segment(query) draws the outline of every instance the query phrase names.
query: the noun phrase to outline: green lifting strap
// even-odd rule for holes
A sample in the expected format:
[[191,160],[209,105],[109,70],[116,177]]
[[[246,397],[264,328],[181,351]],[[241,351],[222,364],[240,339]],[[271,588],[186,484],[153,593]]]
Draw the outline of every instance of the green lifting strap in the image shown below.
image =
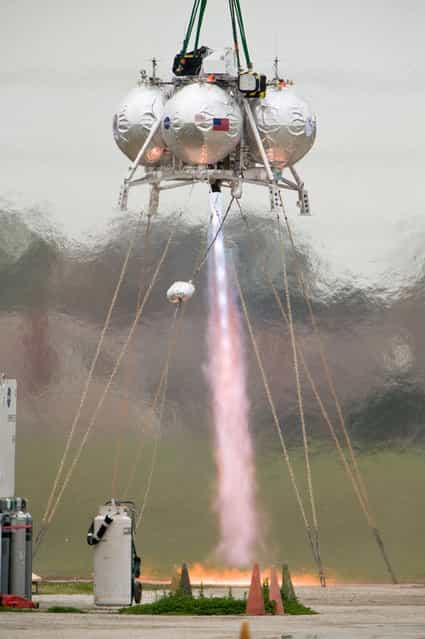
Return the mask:
[[[232,23],[233,37],[239,67],[240,69],[240,63],[236,27],[236,17],[239,28],[245,60],[248,69],[252,69],[252,63],[248,48],[246,34],[239,0],[229,0],[230,15]],[[182,47],[181,54],[182,56],[186,54],[197,16],[198,20],[195,37],[194,50],[198,49],[200,34],[207,4],[207,0],[194,0],[191,14]]]
[[233,38],[234,48],[236,56],[238,71],[239,73],[241,70],[241,65],[239,47],[237,29],[235,13],[235,9],[233,0],[229,0],[229,7],[231,18]]
[[200,9],[198,23],[195,40],[194,49],[194,51],[198,49],[200,33],[202,25],[206,7],[207,3],[207,0],[201,0],[201,4]]
[[236,14],[238,21],[241,38],[246,62],[248,69],[252,69],[253,67],[248,48],[245,30],[242,14],[240,6],[239,0],[233,0],[235,6]]
[[194,48],[195,50],[198,48],[200,33],[207,3],[207,0],[194,0],[191,14],[182,47],[181,54],[182,56],[185,55],[188,49],[190,40],[197,15],[198,15],[198,22],[196,32]]
[[194,0],[194,3],[185,36],[181,52],[181,55],[184,55],[187,51],[194,24],[198,10],[199,6],[201,0]]

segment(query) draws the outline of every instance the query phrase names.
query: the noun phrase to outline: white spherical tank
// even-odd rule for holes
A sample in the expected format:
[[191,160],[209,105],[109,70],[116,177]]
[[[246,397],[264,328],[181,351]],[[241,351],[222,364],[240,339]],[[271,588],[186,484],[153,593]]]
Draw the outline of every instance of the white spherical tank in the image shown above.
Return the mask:
[[[280,168],[294,164],[307,154],[313,145],[316,135],[316,119],[307,103],[296,95],[292,90],[285,86],[272,86],[267,89],[266,98],[256,101],[253,105],[254,117],[268,158],[272,166]],[[249,130],[249,143],[251,152],[255,160],[261,162],[261,156],[252,133]]]
[[240,141],[243,124],[243,117],[239,106],[233,96],[215,84],[209,83],[195,82],[180,89],[175,94],[165,105],[162,123],[162,130],[163,138],[167,146],[178,158],[191,165],[206,164],[213,164],[227,157],[236,147]]
[[[158,119],[161,119],[166,98],[163,90],[155,85],[144,84],[135,88],[129,93],[121,104],[113,120],[113,130],[114,138],[119,148],[133,162],[147,138],[152,127]],[[160,161],[165,149],[165,145],[159,129],[146,152],[140,164],[147,165],[154,165]]]

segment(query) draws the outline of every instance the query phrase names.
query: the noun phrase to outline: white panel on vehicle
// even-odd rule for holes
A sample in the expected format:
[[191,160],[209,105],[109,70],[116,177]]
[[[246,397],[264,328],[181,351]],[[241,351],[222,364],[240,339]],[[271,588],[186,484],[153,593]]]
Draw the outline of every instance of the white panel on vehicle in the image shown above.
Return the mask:
[[201,75],[225,75],[233,77],[237,77],[237,65],[234,50],[231,48],[225,48],[223,49],[215,50],[203,59],[201,70]]

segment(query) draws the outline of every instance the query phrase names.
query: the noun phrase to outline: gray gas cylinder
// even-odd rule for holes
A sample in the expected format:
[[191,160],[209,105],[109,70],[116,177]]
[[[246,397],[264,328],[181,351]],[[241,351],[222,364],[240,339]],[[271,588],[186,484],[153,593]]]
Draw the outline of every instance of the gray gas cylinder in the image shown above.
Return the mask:
[[26,515],[25,544],[26,547],[25,552],[25,562],[26,584],[26,598],[31,600],[32,596],[32,551],[33,529],[33,520],[31,514],[27,512]]
[[5,594],[9,594],[9,576],[10,554],[10,546],[11,532],[10,527],[11,523],[10,514],[6,513],[0,513],[0,532],[1,536],[0,553],[0,593]]
[[20,509],[11,514],[11,533],[10,556],[10,564],[9,589],[11,594],[25,597],[27,589],[26,572],[26,536],[27,514]]

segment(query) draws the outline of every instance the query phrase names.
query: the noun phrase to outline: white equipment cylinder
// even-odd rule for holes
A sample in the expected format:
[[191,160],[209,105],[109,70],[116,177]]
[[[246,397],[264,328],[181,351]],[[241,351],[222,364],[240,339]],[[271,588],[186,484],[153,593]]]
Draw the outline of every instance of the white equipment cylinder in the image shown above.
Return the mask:
[[[132,584],[133,580],[132,565],[132,520],[130,506],[119,504],[113,502],[101,507],[99,513],[94,519],[93,534],[94,539],[98,534],[100,539],[94,544],[94,596],[96,605],[123,606],[132,605]],[[103,535],[99,534],[103,529]]]
[[16,405],[17,385],[16,380],[11,379],[7,379],[3,377],[0,381],[0,497],[12,497],[15,492],[15,452],[16,430]]

